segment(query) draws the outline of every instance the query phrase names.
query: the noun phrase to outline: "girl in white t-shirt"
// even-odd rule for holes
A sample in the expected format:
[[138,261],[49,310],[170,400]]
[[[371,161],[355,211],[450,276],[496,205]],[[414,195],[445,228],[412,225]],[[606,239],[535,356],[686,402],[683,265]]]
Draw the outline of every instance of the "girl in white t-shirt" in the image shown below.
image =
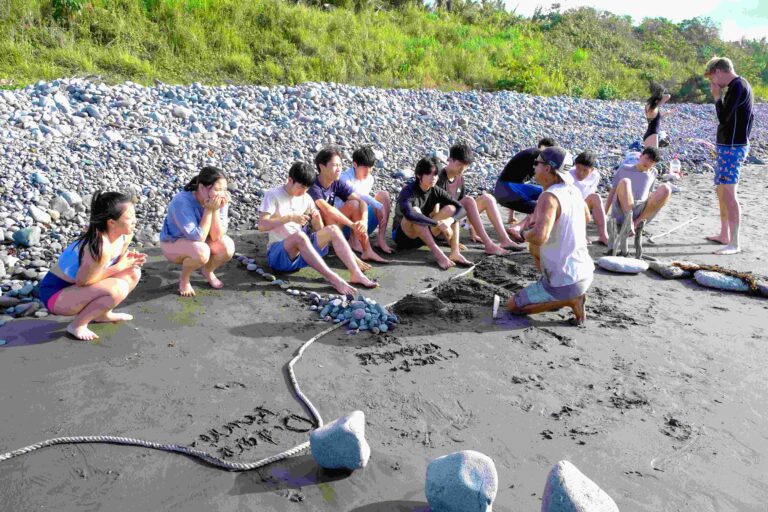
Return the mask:
[[[606,218],[605,209],[601,198],[597,192],[597,187],[600,181],[600,172],[595,168],[596,162],[596,158],[595,154],[589,151],[584,151],[577,156],[574,162],[575,166],[569,171],[574,178],[574,185],[580,190],[598,229],[598,242],[607,246],[609,242],[606,226]],[[592,242],[588,239],[588,244]]]

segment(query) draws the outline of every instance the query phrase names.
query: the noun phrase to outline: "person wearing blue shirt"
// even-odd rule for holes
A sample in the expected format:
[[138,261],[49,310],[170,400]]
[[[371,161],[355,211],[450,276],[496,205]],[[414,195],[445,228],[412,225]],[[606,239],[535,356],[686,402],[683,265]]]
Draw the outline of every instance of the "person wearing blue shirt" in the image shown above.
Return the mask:
[[182,266],[179,287],[179,294],[186,297],[196,295],[190,281],[191,273],[199,269],[212,288],[219,289],[224,285],[213,272],[232,258],[235,248],[234,242],[227,234],[229,194],[227,190],[227,177],[221,169],[211,166],[206,166],[185,186],[183,191],[176,194],[170,202],[160,236],[161,248],[166,259]]

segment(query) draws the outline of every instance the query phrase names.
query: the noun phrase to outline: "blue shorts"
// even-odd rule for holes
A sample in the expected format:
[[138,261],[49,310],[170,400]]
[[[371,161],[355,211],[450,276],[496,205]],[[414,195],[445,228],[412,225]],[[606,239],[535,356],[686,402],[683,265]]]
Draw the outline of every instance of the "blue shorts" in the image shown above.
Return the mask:
[[551,287],[542,276],[538,281],[527,286],[514,295],[514,300],[517,307],[522,308],[528,305],[537,304],[567,300],[583,295],[589,288],[592,282],[592,278],[586,279],[570,285],[559,287]]
[[522,183],[516,183],[498,180],[496,184],[493,193],[498,203],[507,208],[527,214],[532,214],[535,208],[537,200],[543,191],[543,188],[537,185]]
[[[297,271],[309,265],[299,253],[295,259],[291,259],[284,247],[285,240],[271,244],[268,248],[267,263],[274,271],[286,273]],[[315,250],[323,257],[327,255],[330,247],[330,242],[326,247],[322,249],[318,246],[316,233],[311,233],[310,239]]]
[[740,171],[748,155],[750,149],[749,145],[738,146],[718,145],[716,147],[717,157],[714,180],[714,185],[733,185],[738,184]]
[[40,283],[38,290],[38,298],[51,313],[52,313],[60,292],[64,289],[74,285],[74,284],[64,280],[49,271]]
[[[379,223],[376,213],[376,210],[370,205],[368,205],[368,223],[367,232],[370,236],[373,232],[378,227]],[[351,234],[351,229],[348,227],[344,227],[342,230],[344,237],[348,239]]]

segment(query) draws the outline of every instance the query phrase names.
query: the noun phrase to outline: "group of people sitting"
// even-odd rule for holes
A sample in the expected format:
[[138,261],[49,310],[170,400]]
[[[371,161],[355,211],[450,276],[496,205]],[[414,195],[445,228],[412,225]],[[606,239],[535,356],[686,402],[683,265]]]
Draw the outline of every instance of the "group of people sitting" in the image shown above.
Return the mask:
[[[460,241],[460,227],[465,218],[471,239],[482,244],[485,254],[501,256],[528,248],[542,274],[541,279],[512,296],[507,305],[512,312],[525,314],[571,307],[578,325],[585,321],[584,305],[594,269],[587,247],[586,224],[594,217],[598,230],[598,241],[607,245],[606,218],[611,210],[626,234],[641,233],[645,222],[653,217],[669,199],[670,188],[663,184],[651,193],[656,175],[654,164],[660,160],[657,148],[645,148],[636,164],[619,167],[605,203],[596,191],[600,180],[594,153],[583,152],[571,163],[570,154],[547,137],[535,148],[524,149],[509,160],[492,193],[470,194],[463,176],[474,160],[473,150],[464,142],[451,146],[446,166],[433,157],[422,158],[415,166],[414,178],[404,185],[395,201],[391,239],[399,251],[427,247],[441,269],[472,265],[462,253],[466,248]],[[356,287],[375,288],[379,284],[365,275],[373,263],[389,263],[378,253],[393,254],[385,233],[392,212],[390,195],[384,189],[374,193],[376,157],[372,148],[365,145],[352,153],[352,167],[343,172],[342,153],[336,146],[319,150],[312,165],[298,161],[290,167],[284,184],[266,191],[260,204],[258,230],[268,233],[267,263],[275,272],[289,273],[308,266],[318,271],[341,294],[356,294]],[[99,337],[87,327],[91,322],[130,321],[131,316],[113,311],[137,285],[147,255],[128,250],[137,220],[131,197],[117,192],[95,193],[92,197],[90,222],[85,232],[66,248],[39,286],[39,297],[53,314],[75,317],[66,330],[77,339],[90,340]],[[226,174],[220,168],[207,166],[171,199],[160,236],[161,251],[168,261],[180,266],[179,293],[186,298],[196,294],[189,278],[198,270],[214,290],[224,287],[214,272],[234,257],[235,243],[227,234],[229,195]],[[331,248],[351,274],[348,282],[326,264],[324,259]],[[499,205],[528,215],[525,219],[505,225]],[[499,241],[492,239],[481,216],[485,214]]]

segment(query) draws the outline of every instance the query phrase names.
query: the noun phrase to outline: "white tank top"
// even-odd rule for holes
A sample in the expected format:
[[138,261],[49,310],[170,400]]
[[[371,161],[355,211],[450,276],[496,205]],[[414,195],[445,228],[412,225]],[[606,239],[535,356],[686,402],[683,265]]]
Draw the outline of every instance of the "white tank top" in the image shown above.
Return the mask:
[[542,270],[549,284],[554,287],[568,286],[593,276],[594,264],[588,252],[586,242],[586,224],[585,203],[579,190],[571,185],[560,183],[548,188],[545,193],[552,193],[560,204],[560,216],[555,222],[547,242],[541,247],[540,254]]

